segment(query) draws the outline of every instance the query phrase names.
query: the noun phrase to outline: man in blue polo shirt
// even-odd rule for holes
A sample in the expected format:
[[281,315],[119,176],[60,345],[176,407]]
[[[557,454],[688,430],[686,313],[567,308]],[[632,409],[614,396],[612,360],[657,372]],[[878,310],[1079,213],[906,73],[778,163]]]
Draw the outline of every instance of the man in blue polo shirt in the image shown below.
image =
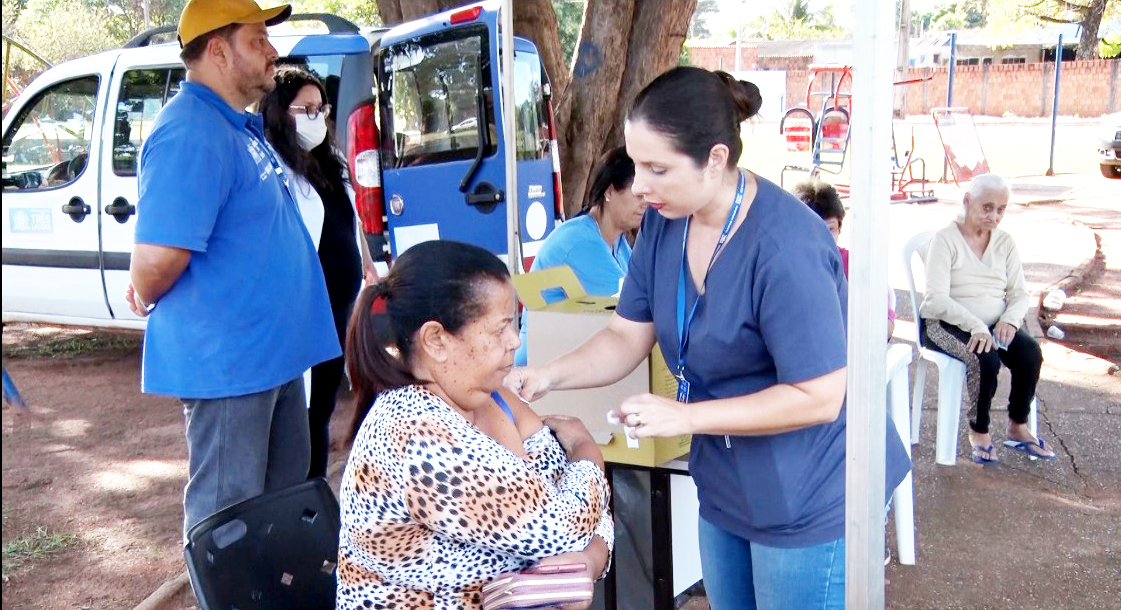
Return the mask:
[[128,300],[138,315],[150,314],[143,352],[142,391],[177,397],[184,405],[190,476],[184,493],[185,531],[214,512],[248,498],[304,481],[308,473],[310,446],[302,373],[313,365],[340,355],[321,267],[277,159],[264,134],[261,118],[244,110],[272,88],[276,51],[269,42],[266,26],[285,20],[292,11],[288,5],[264,10],[251,0],[191,0],[183,11],[178,30],[187,76],[181,90],[164,108],[142,150],[139,169],[140,194]]

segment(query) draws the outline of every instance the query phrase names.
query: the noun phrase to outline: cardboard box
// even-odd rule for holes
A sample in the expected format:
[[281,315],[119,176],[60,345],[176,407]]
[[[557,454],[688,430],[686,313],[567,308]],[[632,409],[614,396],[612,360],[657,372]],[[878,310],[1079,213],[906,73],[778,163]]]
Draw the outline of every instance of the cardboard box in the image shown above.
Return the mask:
[[[655,346],[651,357],[623,379],[611,386],[580,390],[553,391],[532,405],[538,414],[564,414],[580,418],[598,443],[606,462],[647,466],[657,466],[688,453],[691,436],[640,439],[639,449],[628,449],[622,427],[607,423],[606,414],[631,395],[649,392],[672,398],[676,395],[676,381],[666,366],[659,347]],[[569,266],[563,266],[517,276],[512,281],[526,309],[524,313],[527,329],[527,355],[529,366],[540,366],[576,348],[606,325],[617,304],[617,298],[588,296]],[[547,306],[541,293],[561,289],[566,299]]]

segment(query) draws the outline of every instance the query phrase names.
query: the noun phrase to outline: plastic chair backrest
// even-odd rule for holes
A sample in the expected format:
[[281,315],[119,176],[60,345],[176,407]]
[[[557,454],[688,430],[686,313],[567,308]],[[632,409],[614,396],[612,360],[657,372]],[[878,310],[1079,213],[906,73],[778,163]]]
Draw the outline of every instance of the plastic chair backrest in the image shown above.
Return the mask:
[[184,553],[194,592],[202,610],[254,609],[291,610],[335,609],[336,582],[335,569],[337,560],[340,523],[339,504],[324,478],[315,478],[291,487],[249,499],[219,511],[190,528]]
[[[913,254],[918,253],[921,262],[925,263],[927,252],[936,231],[926,231],[915,235],[906,243],[903,249],[903,261],[909,288],[913,320],[916,326],[916,333],[920,332],[919,304],[912,264]],[[921,345],[921,336],[917,344]]]

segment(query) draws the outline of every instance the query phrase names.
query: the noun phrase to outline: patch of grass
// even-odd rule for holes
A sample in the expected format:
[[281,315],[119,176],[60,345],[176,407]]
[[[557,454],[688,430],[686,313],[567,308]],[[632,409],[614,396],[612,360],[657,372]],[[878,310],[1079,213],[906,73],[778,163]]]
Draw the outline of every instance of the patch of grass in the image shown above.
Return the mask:
[[50,533],[41,526],[36,528],[35,532],[4,544],[2,552],[2,580],[6,584],[14,573],[29,562],[36,561],[74,546],[78,543],[78,536],[68,533]]
[[19,358],[62,359],[127,352],[138,349],[142,342],[142,335],[98,333],[97,331],[78,335],[43,337],[4,345],[3,352],[4,357]]

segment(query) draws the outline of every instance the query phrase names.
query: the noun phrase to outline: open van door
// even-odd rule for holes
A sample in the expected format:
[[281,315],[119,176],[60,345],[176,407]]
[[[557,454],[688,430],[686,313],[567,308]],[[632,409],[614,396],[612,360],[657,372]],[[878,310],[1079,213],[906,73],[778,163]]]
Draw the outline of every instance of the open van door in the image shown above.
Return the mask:
[[522,39],[515,43],[515,72],[516,142],[506,143],[502,131],[498,29],[498,3],[484,3],[451,11],[395,28],[384,35],[376,61],[378,92],[382,181],[391,253],[395,258],[414,244],[433,239],[446,239],[475,244],[505,258],[507,246],[505,147],[515,145],[518,162],[519,217],[525,241],[522,252],[531,257],[554,224],[555,198],[548,123],[540,59],[532,44]]

